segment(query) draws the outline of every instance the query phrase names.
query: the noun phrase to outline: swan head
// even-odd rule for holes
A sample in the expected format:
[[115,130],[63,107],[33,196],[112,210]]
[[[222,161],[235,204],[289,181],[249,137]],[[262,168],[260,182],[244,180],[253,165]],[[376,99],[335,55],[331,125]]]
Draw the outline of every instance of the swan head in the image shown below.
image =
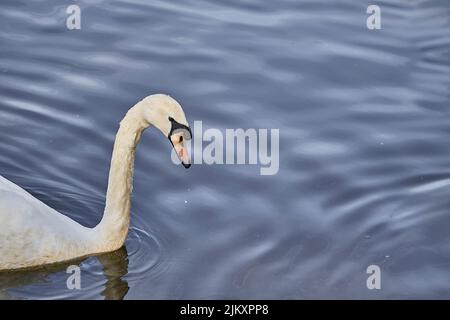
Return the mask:
[[175,150],[181,162],[185,168],[189,168],[191,165],[190,159],[185,142],[193,137],[183,110],[180,104],[176,100],[169,96],[164,94],[155,94],[147,97],[143,100],[146,107],[144,109],[144,117],[148,124],[156,127],[167,137]]

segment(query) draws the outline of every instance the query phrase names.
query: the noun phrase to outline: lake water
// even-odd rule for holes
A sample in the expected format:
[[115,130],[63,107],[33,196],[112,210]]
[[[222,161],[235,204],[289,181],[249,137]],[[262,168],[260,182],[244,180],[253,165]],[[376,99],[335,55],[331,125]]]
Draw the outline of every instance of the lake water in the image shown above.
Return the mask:
[[[131,227],[125,247],[117,252],[81,260],[81,290],[66,289],[66,265],[0,275],[0,298],[39,299],[179,299],[430,298],[450,298],[450,3],[446,0],[340,1],[290,1],[236,0],[217,2],[198,0],[44,1],[2,0],[0,7],[0,174],[28,190],[34,196],[86,226],[96,226],[102,214],[113,141],[118,124],[128,108],[147,95],[164,91],[182,103],[190,122],[201,120],[205,128],[280,129],[280,168],[278,174],[261,176],[258,165],[194,165],[188,170],[175,166],[170,159],[170,144],[155,130],[147,130],[137,151]],[[81,30],[66,29],[66,7],[75,3],[81,7]],[[381,30],[368,30],[366,8],[373,3],[381,7]],[[381,290],[369,290],[366,285],[368,265],[381,267]]]

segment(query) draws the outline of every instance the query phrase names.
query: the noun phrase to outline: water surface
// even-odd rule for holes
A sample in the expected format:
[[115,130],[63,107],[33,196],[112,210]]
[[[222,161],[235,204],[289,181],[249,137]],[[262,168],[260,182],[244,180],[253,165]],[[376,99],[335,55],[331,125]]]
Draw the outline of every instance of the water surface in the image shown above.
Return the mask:
[[[147,95],[164,91],[181,102],[191,123],[201,119],[205,128],[280,128],[280,171],[274,176],[259,176],[259,166],[195,165],[188,171],[175,166],[169,159],[170,145],[155,129],[145,133],[137,152],[131,228],[125,247],[117,252],[78,261],[82,274],[82,290],[67,290],[65,265],[0,275],[0,297],[20,299],[185,299],[424,298],[450,298],[450,3],[446,0],[376,1],[382,11],[382,30],[366,29],[367,7],[374,1],[272,1],[252,0],[217,2],[193,0],[173,1],[153,0],[75,1],[82,11],[82,30],[66,29],[66,9],[73,1],[48,1],[3,0],[0,9],[0,174],[28,190],[34,196],[86,226],[95,226],[101,218],[113,140],[120,120],[129,107]],[[382,290],[368,290],[366,268],[373,263],[382,269]]]

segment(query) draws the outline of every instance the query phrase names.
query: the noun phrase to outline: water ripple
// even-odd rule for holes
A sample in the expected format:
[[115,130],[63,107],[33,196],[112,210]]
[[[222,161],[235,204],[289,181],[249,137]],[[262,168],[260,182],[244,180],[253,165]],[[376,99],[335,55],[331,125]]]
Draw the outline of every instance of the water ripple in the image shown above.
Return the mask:
[[[102,215],[113,140],[120,120],[131,105],[150,93],[166,92],[181,101],[190,121],[202,120],[204,128],[280,128],[280,170],[276,176],[259,176],[259,166],[195,165],[188,171],[175,167],[169,160],[170,145],[155,129],[144,134],[136,159],[131,229],[123,250],[77,261],[82,271],[82,291],[67,290],[65,264],[36,271],[0,274],[0,298],[46,299],[207,298],[450,298],[448,271],[450,256],[448,241],[450,174],[449,121],[450,45],[447,1],[382,1],[382,30],[366,29],[366,10],[371,1],[327,0],[288,1],[232,0],[222,4],[205,1],[81,0],[82,30],[66,29],[66,5],[51,0],[31,1],[2,1],[0,15],[0,174],[21,186],[52,207],[87,226],[96,226]],[[376,292],[365,289],[367,265],[379,264],[383,271],[383,290]]]

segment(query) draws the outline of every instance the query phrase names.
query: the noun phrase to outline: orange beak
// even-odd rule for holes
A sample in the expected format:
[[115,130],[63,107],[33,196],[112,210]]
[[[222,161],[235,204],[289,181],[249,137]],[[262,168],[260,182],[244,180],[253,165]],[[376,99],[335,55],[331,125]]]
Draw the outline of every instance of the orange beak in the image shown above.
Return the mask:
[[183,143],[177,143],[173,146],[182,164],[185,168],[189,168],[191,165],[191,163],[189,155],[187,150]]

